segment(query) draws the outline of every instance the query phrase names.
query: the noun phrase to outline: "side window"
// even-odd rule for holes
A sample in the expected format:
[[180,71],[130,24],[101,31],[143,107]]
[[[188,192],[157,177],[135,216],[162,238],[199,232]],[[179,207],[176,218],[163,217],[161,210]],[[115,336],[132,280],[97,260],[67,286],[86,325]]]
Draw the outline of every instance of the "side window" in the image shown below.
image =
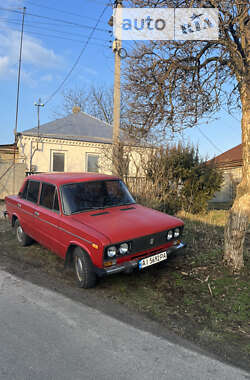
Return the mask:
[[27,195],[27,193],[29,181],[26,181],[25,185],[21,193],[19,194],[22,199],[26,199]]
[[58,197],[56,189],[54,185],[43,183],[42,186],[40,200],[40,205],[52,210],[59,211],[59,208]]
[[34,181],[28,181],[29,183],[27,193],[27,200],[28,200],[34,203],[37,203],[39,192],[39,190],[40,182]]

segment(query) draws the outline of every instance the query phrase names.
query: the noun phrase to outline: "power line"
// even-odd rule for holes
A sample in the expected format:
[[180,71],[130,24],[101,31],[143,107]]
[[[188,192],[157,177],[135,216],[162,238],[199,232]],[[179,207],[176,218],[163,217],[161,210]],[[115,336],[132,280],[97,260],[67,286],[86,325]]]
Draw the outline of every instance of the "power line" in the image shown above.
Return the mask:
[[[75,26],[82,28],[88,29],[92,29],[94,27],[84,24],[80,24],[66,20],[62,19],[52,18],[47,16],[43,16],[32,13],[28,13],[28,12],[25,14],[33,17],[45,19],[53,21]],[[0,10],[21,14],[21,12],[17,10],[6,8],[0,7]],[[108,29],[96,28],[97,31],[106,32],[108,32]],[[108,7],[107,5],[106,7]]]
[[[79,43],[80,44],[81,44],[86,41],[73,39],[65,37],[64,37],[48,34],[44,34],[44,33],[28,31],[29,36],[30,35],[34,35],[44,37],[54,38],[64,40],[66,40]],[[91,46],[105,47],[105,45],[99,44],[95,42],[90,44],[92,45]],[[11,30],[21,32],[21,30],[16,28],[10,28]]]
[[80,60],[80,59],[87,47],[93,35],[97,29],[97,27],[101,19],[105,12],[108,7],[108,5],[106,5],[101,13],[101,14],[98,19],[96,24],[93,28],[85,44],[75,62],[70,70],[61,83],[57,88],[49,97],[45,102],[44,104],[47,105],[49,101],[51,101],[54,96],[59,92],[67,80],[70,76]]
[[[27,23],[26,21],[25,25],[43,25],[55,27],[55,23],[53,22],[46,22],[34,21],[30,21]],[[4,22],[16,22],[20,23],[20,19],[11,19],[7,17],[0,17],[0,21],[1,20]],[[65,24],[59,25],[61,24],[56,24],[56,27],[62,27],[64,30],[67,26],[68,27],[72,28],[72,25]],[[93,27],[89,27],[90,29]],[[65,32],[63,33],[67,33],[69,32]]]
[[[66,31],[62,31],[62,30],[46,28],[45,32],[46,31],[60,33],[79,37],[88,38],[88,36],[86,35],[79,34]],[[25,26],[26,30],[28,29],[26,28],[36,29],[40,29],[44,30],[44,28],[37,26],[37,23],[27,23],[26,21]],[[21,24],[20,21],[8,21],[7,19],[6,24],[10,24],[19,25]],[[109,40],[96,37],[93,37],[93,39],[101,41],[108,42]]]
[[[48,9],[53,10],[60,13],[70,15],[77,17],[82,18],[83,16],[72,12],[68,12],[68,11],[52,7],[49,7],[38,3],[34,3],[34,2],[29,0],[25,0],[25,3],[28,3],[36,7]],[[84,19],[85,18],[95,21],[97,20],[97,19],[84,15]]]
[[215,145],[211,139],[197,126],[197,128],[201,135],[212,145],[215,149],[221,153],[223,153],[223,151]]

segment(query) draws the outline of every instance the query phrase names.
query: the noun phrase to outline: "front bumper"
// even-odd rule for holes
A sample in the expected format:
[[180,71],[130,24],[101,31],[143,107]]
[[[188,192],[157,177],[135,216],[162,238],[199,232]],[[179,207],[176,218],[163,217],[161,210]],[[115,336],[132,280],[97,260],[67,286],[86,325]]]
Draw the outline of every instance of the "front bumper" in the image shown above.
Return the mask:
[[[144,258],[145,258],[145,256],[139,258],[137,258],[130,261],[119,264],[113,265],[113,266],[102,269],[96,268],[97,270],[96,271],[98,275],[102,276],[115,274],[123,272],[126,273],[131,273],[134,269],[138,267],[138,262]],[[177,245],[171,246],[171,247],[165,250],[163,250],[167,252],[167,257],[171,254],[175,253],[181,249],[186,247],[186,243],[181,242]],[[147,257],[153,256],[156,253],[152,253],[152,255],[150,255],[146,256]]]

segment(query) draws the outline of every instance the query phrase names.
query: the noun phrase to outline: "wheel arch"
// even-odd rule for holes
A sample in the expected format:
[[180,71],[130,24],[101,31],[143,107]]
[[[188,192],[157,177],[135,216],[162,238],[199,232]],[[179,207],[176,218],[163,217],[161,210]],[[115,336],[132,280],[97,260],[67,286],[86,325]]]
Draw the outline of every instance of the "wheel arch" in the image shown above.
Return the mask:
[[19,220],[18,216],[15,214],[13,214],[11,220],[11,226],[14,227],[15,225],[16,220]]
[[91,254],[87,247],[81,244],[78,243],[80,242],[70,242],[70,243],[67,249],[65,257],[65,267],[71,267],[73,264],[73,253],[75,249],[76,248],[78,247],[82,249],[88,255],[93,265],[93,261],[91,257]]

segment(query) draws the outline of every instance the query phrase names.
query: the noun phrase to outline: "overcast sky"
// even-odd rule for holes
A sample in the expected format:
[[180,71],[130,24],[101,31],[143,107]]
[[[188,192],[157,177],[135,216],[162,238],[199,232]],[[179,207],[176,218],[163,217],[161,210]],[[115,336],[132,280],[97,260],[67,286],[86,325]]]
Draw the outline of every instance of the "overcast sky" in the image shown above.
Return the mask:
[[[21,78],[18,131],[33,128],[37,123],[36,109],[34,104],[40,97],[44,103],[59,86],[74,63],[105,6],[110,0],[42,0],[6,0],[0,4],[0,89],[1,93],[0,118],[0,144],[12,143],[14,139],[17,81],[20,35],[22,16],[21,12],[23,6],[27,7],[25,18]],[[64,86],[41,111],[41,124],[53,120],[62,103],[62,90],[69,88],[83,88],[92,84],[101,84],[113,85],[114,69],[114,59],[109,40],[113,38],[109,33],[108,21],[112,13],[111,5],[106,10],[94,35],[78,64]],[[183,139],[199,146],[200,153],[204,156],[212,157],[237,145],[241,142],[240,114],[231,117],[224,110],[218,114],[217,120],[185,132]]]

